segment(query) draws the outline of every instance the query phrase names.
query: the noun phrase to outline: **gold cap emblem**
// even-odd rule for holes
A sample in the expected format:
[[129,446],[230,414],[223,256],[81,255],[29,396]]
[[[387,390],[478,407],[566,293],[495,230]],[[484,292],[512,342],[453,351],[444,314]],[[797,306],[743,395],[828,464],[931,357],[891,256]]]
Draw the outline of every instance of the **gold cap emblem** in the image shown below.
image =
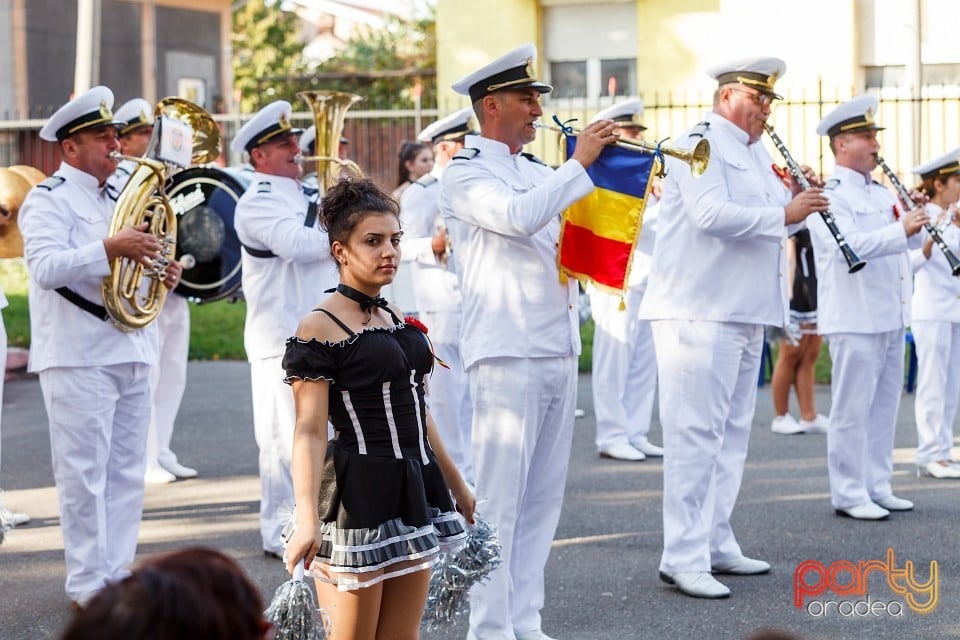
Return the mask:
[[102,119],[112,119],[113,116],[111,110],[107,106],[105,101],[101,100],[99,108],[99,113]]
[[533,62],[533,57],[527,59],[527,62],[525,70],[526,74],[528,78],[535,78],[535,72]]
[[280,130],[288,130],[292,128],[290,124],[287,119],[285,114],[280,114],[279,125]]
[[873,124],[874,120],[872,108],[867,108],[864,117],[864,122],[867,124]]

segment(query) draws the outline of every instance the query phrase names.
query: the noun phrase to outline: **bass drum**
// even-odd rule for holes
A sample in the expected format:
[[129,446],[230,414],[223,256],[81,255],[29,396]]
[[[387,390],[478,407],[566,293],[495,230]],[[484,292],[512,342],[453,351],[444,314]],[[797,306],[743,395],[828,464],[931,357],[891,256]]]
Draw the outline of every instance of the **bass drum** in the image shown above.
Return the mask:
[[176,257],[179,261],[186,255],[192,256],[192,267],[183,271],[181,282],[174,292],[196,302],[210,302],[226,298],[241,299],[241,245],[235,230],[234,218],[237,202],[251,181],[246,172],[238,171],[229,173],[220,169],[208,167],[195,167],[177,173],[168,183],[166,194],[177,216],[178,222]]

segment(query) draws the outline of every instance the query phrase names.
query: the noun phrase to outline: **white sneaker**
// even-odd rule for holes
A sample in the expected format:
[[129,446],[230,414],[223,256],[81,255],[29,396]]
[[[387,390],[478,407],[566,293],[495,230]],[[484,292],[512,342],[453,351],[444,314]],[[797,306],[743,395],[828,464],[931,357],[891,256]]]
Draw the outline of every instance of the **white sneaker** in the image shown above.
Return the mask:
[[599,450],[599,457],[604,458],[629,461],[641,461],[646,458],[645,454],[635,448],[629,444],[623,443],[612,445]]
[[660,571],[659,576],[662,581],[674,585],[682,592],[693,597],[713,599],[726,597],[730,596],[730,590],[712,576],[710,572],[681,572],[670,574]]
[[156,467],[147,467],[145,474],[145,482],[148,484],[164,484],[176,482],[176,476],[168,471],[158,466]]
[[788,413],[782,416],[777,416],[772,420],[771,429],[774,433],[785,435],[792,435],[802,433],[805,431],[793,416]]
[[892,495],[886,497],[873,500],[874,503],[889,511],[908,511],[914,508],[914,502],[904,499]]
[[801,419],[798,423],[805,433],[818,434],[826,434],[829,426],[829,418],[821,414],[817,414],[814,420],[810,421]]
[[576,408],[574,413],[574,417],[577,418],[581,418],[585,417],[586,413],[585,410],[579,409],[581,408]]
[[665,454],[663,448],[650,443],[646,437],[639,438],[630,441],[631,446],[649,457],[661,457]]
[[931,462],[917,465],[917,477],[927,476],[939,479],[960,479],[960,467],[950,463]]
[[188,479],[197,477],[198,473],[195,469],[184,466],[178,462],[167,464],[161,464],[161,467],[173,475],[178,479]]

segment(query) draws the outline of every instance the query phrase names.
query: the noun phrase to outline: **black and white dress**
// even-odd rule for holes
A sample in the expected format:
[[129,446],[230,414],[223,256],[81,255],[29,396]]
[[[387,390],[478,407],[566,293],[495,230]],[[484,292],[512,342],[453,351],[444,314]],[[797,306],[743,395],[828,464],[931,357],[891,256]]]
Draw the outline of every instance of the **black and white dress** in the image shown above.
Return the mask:
[[433,368],[433,355],[425,335],[418,329],[397,320],[393,328],[370,328],[356,334],[329,312],[324,311],[349,335],[341,342],[304,341],[294,336],[287,341],[283,364],[288,384],[297,379],[329,381],[329,417],[337,435],[329,442],[318,502],[323,543],[310,569],[318,579],[338,585],[340,591],[364,588],[393,577],[428,568],[436,562],[438,553],[456,545],[467,536],[427,438],[423,379]]

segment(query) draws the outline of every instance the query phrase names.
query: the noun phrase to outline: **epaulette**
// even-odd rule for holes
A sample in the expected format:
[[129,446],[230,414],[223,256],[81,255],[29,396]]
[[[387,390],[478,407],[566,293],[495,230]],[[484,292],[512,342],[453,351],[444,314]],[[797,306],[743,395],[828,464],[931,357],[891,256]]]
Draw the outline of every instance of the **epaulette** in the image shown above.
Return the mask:
[[66,179],[60,176],[54,175],[47,178],[38,184],[37,185],[38,188],[42,188],[50,191],[62,185],[66,180]]
[[272,190],[272,183],[268,181],[260,181],[257,185],[257,193],[270,193]]
[[704,137],[710,125],[710,121],[702,121],[693,127],[688,136],[693,137]]
[[456,154],[451,158],[455,160],[459,159],[466,160],[471,160],[477,156],[480,152],[480,150],[476,148],[469,148],[465,147],[456,153]]
[[824,190],[833,190],[837,188],[840,184],[840,179],[836,178],[830,178],[824,185]]
[[117,172],[121,172],[126,175],[130,177],[131,173],[127,168],[122,165],[118,165],[116,170]]
[[525,152],[521,152],[521,156],[534,163],[539,164],[545,166],[549,166],[549,165],[534,155],[530,153]]
[[426,188],[438,182],[438,180],[435,175],[429,174],[425,174],[416,180],[414,183],[424,188]]

